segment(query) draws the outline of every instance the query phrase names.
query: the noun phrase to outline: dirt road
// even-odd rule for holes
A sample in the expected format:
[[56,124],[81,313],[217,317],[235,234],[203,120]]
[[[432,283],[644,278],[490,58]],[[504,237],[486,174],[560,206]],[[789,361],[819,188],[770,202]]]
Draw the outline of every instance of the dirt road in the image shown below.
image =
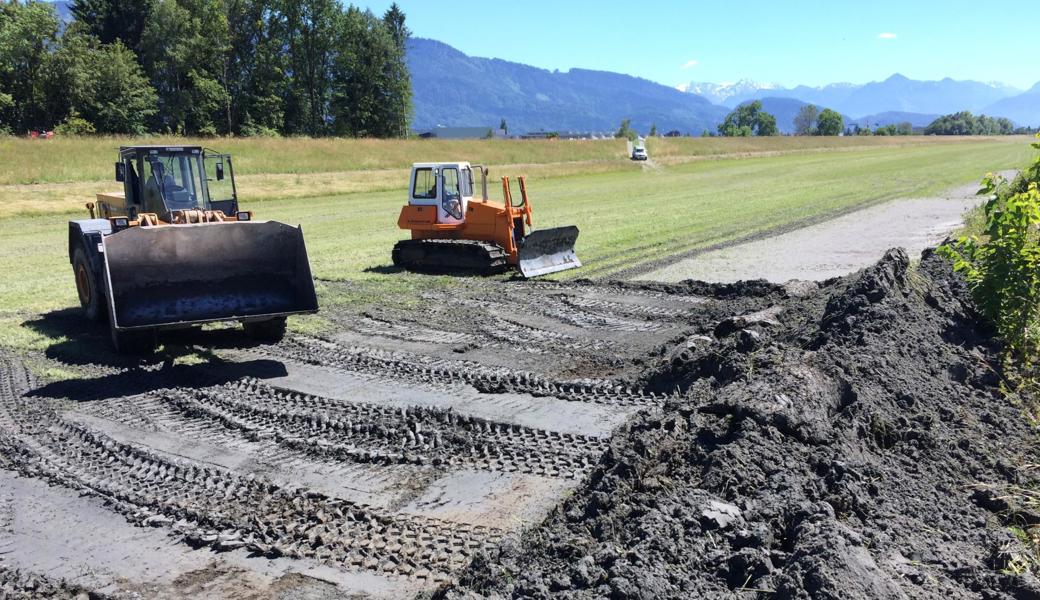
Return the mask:
[[617,427],[637,411],[661,407],[670,395],[633,384],[645,358],[668,339],[734,310],[758,307],[759,299],[725,300],[639,287],[470,280],[453,289],[426,293],[420,304],[387,302],[364,313],[324,313],[340,327],[326,338],[295,336],[274,347],[250,346],[240,334],[220,331],[170,337],[167,342],[216,347],[211,359],[198,365],[117,360],[75,365],[71,347],[105,343],[103,331],[86,328],[73,310],[42,317],[40,326],[72,330],[73,340],[28,360],[80,374],[72,379],[41,381],[17,357],[0,355],[0,582],[29,572],[115,596],[137,593],[150,597],[266,597],[282,592],[320,597],[362,593],[375,597],[402,597],[450,580],[475,554],[539,521],[595,466]]
[[701,253],[696,253],[638,276],[637,280],[675,282],[690,279],[717,282],[730,282],[762,278],[779,284],[793,279],[820,281],[848,274],[874,263],[890,248],[903,247],[915,258],[925,248],[934,246],[962,224],[964,213],[982,201],[975,193],[979,185],[972,183],[953,189],[940,197],[895,200],[850,213],[831,220],[780,234]]

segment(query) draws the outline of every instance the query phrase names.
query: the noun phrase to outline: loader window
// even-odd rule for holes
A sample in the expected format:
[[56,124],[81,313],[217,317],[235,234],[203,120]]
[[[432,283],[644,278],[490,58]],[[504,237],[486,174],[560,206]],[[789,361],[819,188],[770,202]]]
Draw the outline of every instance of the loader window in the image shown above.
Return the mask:
[[432,168],[420,168],[415,170],[413,189],[413,198],[418,199],[436,199],[437,195],[436,182],[436,178]]
[[181,154],[150,155],[145,158],[146,183],[145,188],[146,198],[158,197],[165,206],[167,211],[181,210],[208,207],[208,203],[202,193],[201,175],[198,156],[190,153]]

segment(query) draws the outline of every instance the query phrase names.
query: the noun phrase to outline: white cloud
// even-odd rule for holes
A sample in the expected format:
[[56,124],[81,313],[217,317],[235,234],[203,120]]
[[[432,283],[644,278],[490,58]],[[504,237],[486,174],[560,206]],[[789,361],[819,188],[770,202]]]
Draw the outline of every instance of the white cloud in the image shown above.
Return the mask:
[[682,70],[686,70],[696,66],[700,63],[696,60],[691,59],[685,63],[680,67]]
[[882,40],[897,39],[897,33],[886,32],[882,32],[877,35],[877,38]]

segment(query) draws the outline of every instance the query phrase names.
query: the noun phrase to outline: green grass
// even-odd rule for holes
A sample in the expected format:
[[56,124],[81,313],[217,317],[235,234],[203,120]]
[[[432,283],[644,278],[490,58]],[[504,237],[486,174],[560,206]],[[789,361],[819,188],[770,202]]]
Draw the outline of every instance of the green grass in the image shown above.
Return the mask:
[[[158,136],[136,138],[114,137],[58,138],[42,141],[0,135],[0,156],[5,160],[0,175],[0,185],[110,181],[119,146],[134,144],[191,144],[214,148],[235,155],[236,175],[331,173],[351,171],[408,168],[414,161],[463,160],[490,165],[546,164],[587,161],[610,161],[625,157],[626,147],[622,140],[406,140],[278,138],[227,138],[196,139]],[[661,159],[767,152],[951,143],[963,143],[966,138],[878,137],[775,137],[771,138],[656,138],[648,141],[652,158]],[[968,138],[967,142],[978,142],[981,138]]]
[[[935,194],[956,185],[978,180],[987,171],[1023,166],[1031,154],[1023,139],[925,143],[832,152],[798,152],[806,143],[801,139],[777,138],[796,153],[750,158],[689,161],[653,169],[633,168],[621,157],[624,170],[541,178],[530,187],[536,228],[576,223],[582,229],[577,250],[586,267],[558,275],[562,278],[601,276],[673,254],[891,199]],[[243,207],[255,210],[259,218],[302,224],[323,307],[360,306],[374,302],[418,302],[418,292],[431,286],[452,286],[453,278],[388,272],[390,248],[405,235],[395,224],[405,194],[395,190],[252,202],[244,195]],[[66,249],[68,214],[0,218],[0,345],[41,350],[61,334],[22,325],[38,315],[77,305]],[[296,330],[320,331],[328,322],[320,316],[294,320]],[[523,169],[496,170],[498,175],[523,173]],[[539,156],[544,160],[566,158],[551,153]],[[555,147],[539,141],[541,150]],[[406,146],[427,142],[397,142]],[[14,177],[5,166],[5,177]]]

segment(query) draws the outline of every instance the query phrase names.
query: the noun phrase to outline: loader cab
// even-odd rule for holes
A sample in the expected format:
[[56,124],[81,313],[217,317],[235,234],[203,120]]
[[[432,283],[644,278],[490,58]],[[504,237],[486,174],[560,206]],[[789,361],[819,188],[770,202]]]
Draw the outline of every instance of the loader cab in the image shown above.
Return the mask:
[[237,198],[230,156],[209,151],[197,146],[135,146],[120,148],[120,161],[116,163],[116,179],[124,184],[123,206],[120,212],[133,218],[139,213],[155,213],[161,220],[169,222],[173,212],[189,210],[219,210],[230,216],[237,213]]
[[[427,206],[436,207],[438,224],[456,224],[464,222],[469,203],[473,199],[474,179],[474,167],[464,161],[459,163],[417,163],[413,165],[410,183],[410,193],[409,204],[413,206]],[[486,183],[483,179],[484,197],[486,200]]]

